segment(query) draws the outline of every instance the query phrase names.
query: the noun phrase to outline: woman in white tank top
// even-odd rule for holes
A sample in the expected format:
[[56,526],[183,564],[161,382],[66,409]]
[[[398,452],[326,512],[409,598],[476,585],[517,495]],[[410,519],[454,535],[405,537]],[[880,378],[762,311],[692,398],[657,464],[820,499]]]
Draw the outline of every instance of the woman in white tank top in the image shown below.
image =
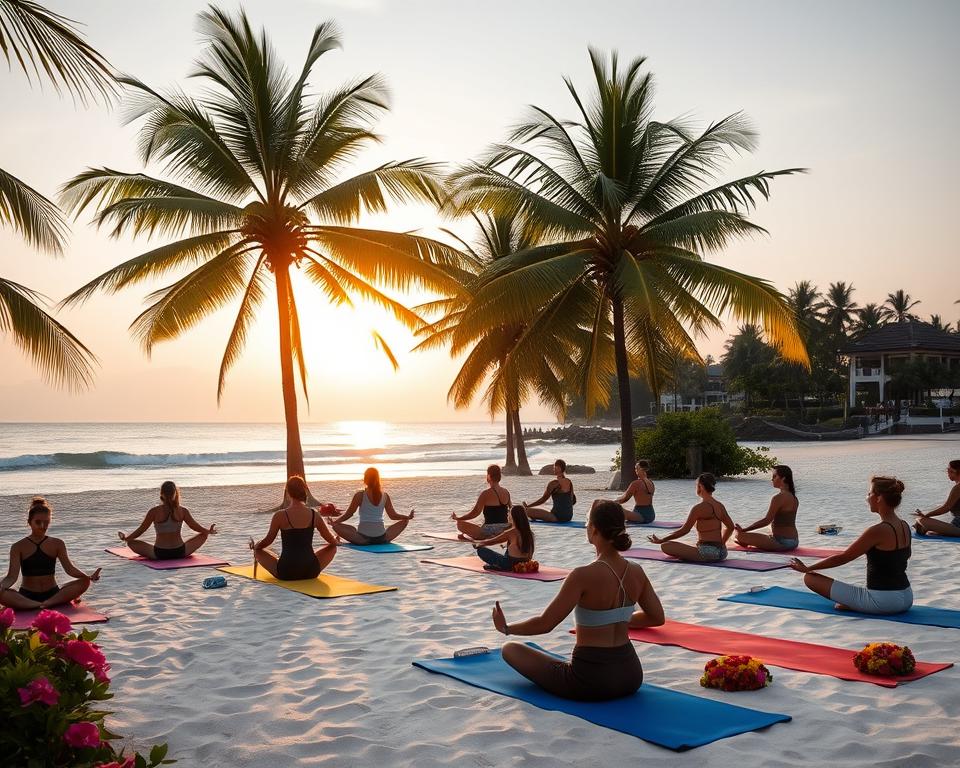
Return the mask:
[[[396,512],[388,495],[382,491],[378,470],[371,467],[366,470],[363,477],[365,489],[355,494],[346,511],[331,524],[334,532],[343,539],[355,545],[370,545],[387,543],[394,540],[407,526],[408,522],[414,517],[414,510],[405,516]],[[357,527],[344,523],[358,511],[359,520]],[[392,520],[398,521],[388,527],[384,526],[384,514]]]

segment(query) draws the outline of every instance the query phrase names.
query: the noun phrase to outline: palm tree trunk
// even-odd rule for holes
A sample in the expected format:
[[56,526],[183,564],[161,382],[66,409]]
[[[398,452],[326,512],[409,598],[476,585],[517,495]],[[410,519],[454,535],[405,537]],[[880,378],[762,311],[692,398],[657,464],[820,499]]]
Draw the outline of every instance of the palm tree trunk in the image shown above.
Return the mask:
[[635,468],[635,449],[632,425],[632,415],[629,372],[625,340],[624,311],[622,301],[619,297],[612,297],[613,317],[614,347],[620,405],[621,427],[621,453],[620,488],[624,491],[632,481],[636,479]]
[[517,474],[528,476],[532,474],[526,454],[521,424],[519,414],[519,409],[512,410],[513,429],[517,453],[518,469]]
[[516,458],[514,432],[514,424],[511,410],[508,407],[505,411],[506,445],[506,459],[504,469],[509,470],[508,474],[512,474],[516,467]]
[[295,475],[304,476],[304,462],[298,420],[298,411],[292,353],[292,324],[290,314],[290,298],[291,286],[288,266],[278,266],[275,271],[278,308],[280,364],[285,423],[286,427],[286,466],[288,478]]

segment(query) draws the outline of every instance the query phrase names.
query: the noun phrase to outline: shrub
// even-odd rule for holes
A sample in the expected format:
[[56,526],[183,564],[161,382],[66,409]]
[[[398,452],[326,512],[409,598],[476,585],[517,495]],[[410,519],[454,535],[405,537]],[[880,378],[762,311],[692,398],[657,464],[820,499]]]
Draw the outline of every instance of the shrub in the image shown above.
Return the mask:
[[108,665],[92,631],[73,632],[68,618],[56,611],[42,610],[28,631],[11,630],[14,612],[8,608],[0,610],[0,718],[4,722],[0,734],[0,754],[5,755],[4,764],[42,768],[66,766],[73,768],[147,768],[173,762],[166,759],[167,745],[154,746],[148,759],[139,754],[118,752],[111,742],[119,737],[107,730],[104,721],[109,712],[101,711],[95,704],[112,698],[109,688]]

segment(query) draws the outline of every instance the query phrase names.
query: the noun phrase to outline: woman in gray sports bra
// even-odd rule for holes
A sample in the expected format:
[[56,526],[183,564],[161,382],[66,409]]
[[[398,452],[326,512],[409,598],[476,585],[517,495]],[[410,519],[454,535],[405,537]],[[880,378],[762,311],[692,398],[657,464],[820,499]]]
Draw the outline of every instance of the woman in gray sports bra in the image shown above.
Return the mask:
[[[132,550],[143,557],[152,560],[168,560],[189,557],[204,544],[209,536],[217,534],[216,523],[206,529],[195,521],[189,510],[181,506],[179,489],[171,480],[161,484],[160,493],[161,504],[149,510],[139,527],[129,535],[118,531],[118,537]],[[138,539],[150,526],[154,526],[156,534],[155,544],[150,544]],[[182,538],[181,530],[184,523],[198,534],[186,540]]]
[[639,689],[643,679],[643,671],[634,647],[628,636],[628,628],[659,626],[664,623],[663,608],[657,595],[641,566],[627,561],[619,554],[631,547],[622,507],[612,501],[600,501],[591,510],[586,530],[588,540],[595,548],[597,557],[593,563],[574,569],[565,579],[558,593],[541,615],[516,623],[508,623],[498,601],[493,610],[493,624],[504,635],[536,635],[552,632],[573,610],[577,624],[576,645],[570,661],[559,661],[555,657],[518,642],[506,642],[502,648],[502,658],[522,675],[554,695],[579,701],[602,701],[631,695]]
[[[951,537],[960,537],[960,460],[953,460],[948,463],[947,476],[954,484],[945,503],[935,509],[928,512],[923,512],[918,509],[914,513],[917,517],[914,527],[918,534],[923,535],[930,534]],[[942,515],[948,512],[952,515],[951,521],[936,520],[932,518]]]

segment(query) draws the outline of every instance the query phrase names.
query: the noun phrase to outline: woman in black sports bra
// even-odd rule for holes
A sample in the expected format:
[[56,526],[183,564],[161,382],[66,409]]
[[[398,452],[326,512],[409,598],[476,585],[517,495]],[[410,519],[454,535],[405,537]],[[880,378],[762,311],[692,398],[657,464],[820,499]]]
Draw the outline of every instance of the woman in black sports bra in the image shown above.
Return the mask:
[[[490,487],[482,492],[470,512],[458,517],[455,512],[451,514],[451,519],[457,522],[457,527],[462,540],[480,540],[492,538],[509,528],[508,511],[511,505],[510,493],[499,485],[502,476],[500,467],[494,464],[487,468],[486,480]],[[483,514],[483,525],[477,525],[468,521]]]
[[[74,566],[68,556],[64,541],[46,535],[52,516],[52,509],[43,497],[34,497],[27,515],[32,534],[11,546],[8,574],[0,582],[0,603],[16,610],[29,610],[65,604],[77,599],[90,587],[91,583],[99,580],[101,568],[88,575]],[[60,587],[56,584],[55,569],[58,559],[65,573],[75,579]],[[23,580],[19,590],[12,589],[22,573]]]
[[[337,540],[319,513],[305,504],[309,493],[305,480],[297,475],[287,481],[286,492],[291,500],[291,504],[273,515],[267,535],[257,544],[251,537],[248,544],[254,552],[256,563],[264,567],[271,575],[281,580],[296,580],[316,578],[333,559],[337,550]],[[328,544],[315,551],[312,547],[315,529]],[[279,533],[282,544],[280,556],[268,549]]]

